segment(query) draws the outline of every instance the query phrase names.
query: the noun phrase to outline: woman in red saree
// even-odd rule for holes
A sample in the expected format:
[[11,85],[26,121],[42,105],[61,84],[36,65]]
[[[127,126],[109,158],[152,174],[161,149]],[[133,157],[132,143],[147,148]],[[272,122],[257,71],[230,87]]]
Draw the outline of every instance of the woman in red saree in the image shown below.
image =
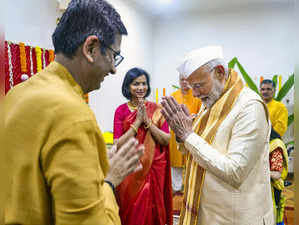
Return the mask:
[[140,160],[143,169],[128,176],[117,188],[117,198],[119,205],[122,225],[172,225],[172,202],[169,151],[168,145],[170,137],[167,123],[160,112],[161,107],[153,102],[145,101],[145,98],[150,94],[149,77],[147,72],[139,68],[133,68],[126,73],[122,87],[122,94],[130,101],[121,105],[116,109],[114,117],[114,139],[116,144],[120,146],[131,137],[135,136],[139,143],[145,146],[144,154]]

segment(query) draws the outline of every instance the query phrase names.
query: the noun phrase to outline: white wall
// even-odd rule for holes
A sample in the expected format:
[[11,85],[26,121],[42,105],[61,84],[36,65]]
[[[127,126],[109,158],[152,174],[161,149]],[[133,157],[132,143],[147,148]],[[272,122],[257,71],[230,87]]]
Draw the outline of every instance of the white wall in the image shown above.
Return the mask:
[[37,46],[48,49],[53,49],[52,41],[51,36],[56,26],[56,20],[61,14],[57,8],[58,4],[57,4],[56,0],[6,0],[4,6],[4,15],[5,39],[16,43],[20,42],[24,42],[26,45]]
[[[288,77],[294,71],[293,34],[293,8],[289,7],[272,8],[268,6],[267,8],[257,8],[235,9],[223,11],[219,10],[210,12],[195,13],[166,18],[155,22],[154,27],[154,74],[153,85],[159,88],[159,93],[162,87],[167,87],[167,94],[172,91],[171,84],[178,84],[178,75],[175,69],[178,65],[182,57],[190,50],[208,45],[222,45],[224,50],[224,55],[227,61],[236,56],[245,69],[257,83],[261,75],[267,78],[272,78],[272,75],[277,74],[283,75],[282,82],[286,81]],[[291,93],[290,98],[293,98]]]

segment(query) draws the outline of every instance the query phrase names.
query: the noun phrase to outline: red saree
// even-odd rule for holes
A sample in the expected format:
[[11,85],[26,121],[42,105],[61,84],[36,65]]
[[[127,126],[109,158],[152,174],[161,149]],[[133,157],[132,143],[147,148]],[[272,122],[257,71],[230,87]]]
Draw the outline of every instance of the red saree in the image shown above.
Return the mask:
[[[162,146],[154,140],[150,132],[145,129],[143,125],[141,125],[136,136],[140,144],[144,144],[145,148],[144,154],[140,160],[143,166],[142,170],[128,176],[117,188],[117,198],[120,209],[120,214],[122,225],[172,225],[172,204],[171,181],[170,170],[169,151],[168,146]],[[114,138],[117,139],[129,129],[131,124],[135,121],[136,117],[137,111],[131,112],[128,108],[127,104],[123,104],[116,109],[114,120]],[[160,109],[158,105],[152,102],[145,102],[146,108],[148,116],[157,127],[166,132],[169,133],[168,126],[160,111]]]

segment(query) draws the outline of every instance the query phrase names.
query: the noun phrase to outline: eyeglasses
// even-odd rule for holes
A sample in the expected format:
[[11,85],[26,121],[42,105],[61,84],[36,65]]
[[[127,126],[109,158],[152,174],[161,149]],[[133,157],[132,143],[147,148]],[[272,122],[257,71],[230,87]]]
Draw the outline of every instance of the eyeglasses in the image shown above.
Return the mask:
[[114,56],[113,55],[114,59],[114,67],[116,67],[123,61],[124,57],[121,55],[120,54],[120,53],[115,51],[115,50],[110,47],[103,42],[102,43],[104,46],[112,51]]

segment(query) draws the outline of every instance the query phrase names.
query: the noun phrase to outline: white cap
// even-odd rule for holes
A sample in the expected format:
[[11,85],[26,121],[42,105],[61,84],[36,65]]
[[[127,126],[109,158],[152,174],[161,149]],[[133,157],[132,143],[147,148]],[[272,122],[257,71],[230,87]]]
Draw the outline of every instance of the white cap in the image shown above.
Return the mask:
[[185,56],[183,61],[177,69],[177,71],[181,74],[186,78],[187,78],[196,70],[203,65],[204,65],[210,61],[216,59],[223,59],[223,54],[222,47],[220,46],[209,46],[202,48],[194,50],[190,52]]

